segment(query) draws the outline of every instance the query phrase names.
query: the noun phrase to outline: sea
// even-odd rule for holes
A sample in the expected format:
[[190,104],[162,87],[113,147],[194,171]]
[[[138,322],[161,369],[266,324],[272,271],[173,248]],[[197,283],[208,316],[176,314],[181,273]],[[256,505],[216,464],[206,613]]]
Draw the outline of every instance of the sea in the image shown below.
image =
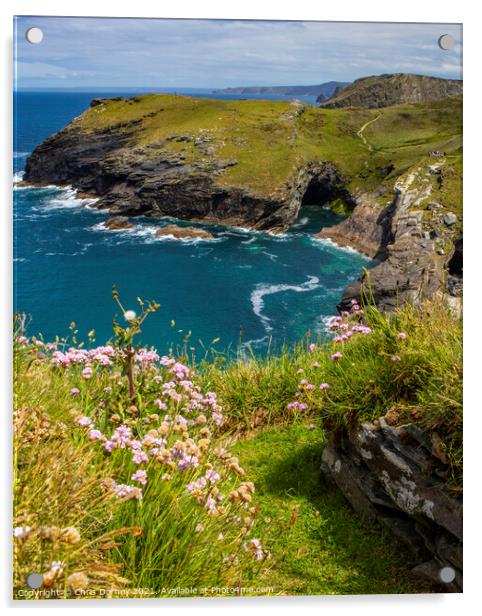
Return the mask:
[[[327,335],[327,321],[336,311],[343,289],[374,263],[352,249],[338,247],[328,241],[315,238],[313,234],[340,221],[340,217],[321,205],[314,203],[303,206],[298,219],[286,233],[279,235],[217,225],[204,225],[215,237],[211,240],[183,240],[155,236],[159,226],[180,222],[169,218],[155,220],[143,217],[133,219],[134,228],[123,231],[107,231],[101,225],[108,215],[96,209],[92,201],[78,198],[75,189],[53,186],[39,188],[13,187],[14,234],[14,311],[24,315],[28,334],[42,336],[46,340],[65,339],[68,344],[105,344],[112,336],[112,320],[114,316],[122,323],[122,314],[112,299],[111,290],[115,284],[125,308],[139,312],[138,298],[157,301],[161,308],[144,322],[139,341],[164,353],[188,346],[198,354],[277,353],[282,347],[291,346],[308,335],[322,338]],[[14,95],[14,182],[22,178],[27,157],[40,142],[63,127],[86,109],[93,98],[135,94],[139,91],[104,92],[21,91]],[[241,98],[234,95],[202,90],[183,90],[177,94],[227,99]],[[314,104],[314,97],[299,97],[305,102]]]

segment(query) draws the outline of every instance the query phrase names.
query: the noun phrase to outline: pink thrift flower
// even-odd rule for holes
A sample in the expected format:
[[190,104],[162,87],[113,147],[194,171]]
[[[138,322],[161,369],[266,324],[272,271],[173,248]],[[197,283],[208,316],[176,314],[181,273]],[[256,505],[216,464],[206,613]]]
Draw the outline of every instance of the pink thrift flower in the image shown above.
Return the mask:
[[132,461],[136,464],[141,464],[148,461],[148,457],[146,453],[142,450],[138,449],[135,449],[133,453]]
[[91,429],[88,434],[89,440],[103,440],[104,438],[103,434],[98,430],[96,429]]
[[209,482],[213,484],[220,480],[220,475],[215,471],[211,469],[206,472],[205,477]]
[[315,343],[311,343],[309,346],[309,348],[310,352],[314,352],[315,348],[316,350],[316,345]]
[[337,351],[331,355],[331,359],[332,361],[336,361],[342,358],[342,356],[343,356],[341,352]]
[[88,417],[86,416],[80,417],[82,418],[77,419],[76,423],[80,426],[87,427],[91,428],[94,425],[92,420]]
[[395,362],[400,361],[401,361],[401,357],[398,355],[392,355],[391,357],[391,361]]
[[402,340],[406,339],[407,336],[406,333],[402,332],[399,332],[397,336],[398,339]]
[[73,397],[77,396],[80,392],[80,390],[78,388],[74,387],[75,388],[71,388],[70,392]]
[[146,485],[147,481],[147,472],[144,470],[137,470],[131,477],[131,481],[136,481],[142,484],[142,485]]
[[316,369],[320,367],[320,364],[318,362],[314,362],[312,365],[312,367]]
[[117,444],[111,440],[107,440],[107,441],[103,443],[104,450],[109,453],[111,453],[117,446]]
[[91,368],[87,366],[82,371],[82,377],[85,379],[89,379],[91,378],[93,373],[92,368]]
[[329,389],[330,385],[327,383],[322,383],[321,385],[320,383],[319,389],[322,391]]

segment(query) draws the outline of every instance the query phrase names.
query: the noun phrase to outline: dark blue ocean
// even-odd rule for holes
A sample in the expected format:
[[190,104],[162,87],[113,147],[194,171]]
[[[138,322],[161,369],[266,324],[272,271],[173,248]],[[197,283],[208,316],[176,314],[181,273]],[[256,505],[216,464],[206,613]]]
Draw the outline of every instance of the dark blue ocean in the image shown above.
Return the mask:
[[[69,324],[75,322],[79,339],[85,339],[90,330],[95,329],[97,343],[105,343],[112,335],[111,322],[116,309],[111,297],[111,287],[115,284],[126,307],[136,310],[136,297],[158,300],[162,308],[143,325],[142,341],[165,352],[182,344],[185,336],[191,331],[190,346],[209,348],[213,340],[219,351],[249,344],[256,353],[298,341],[309,331],[323,336],[327,320],[336,310],[336,305],[345,286],[370,265],[370,261],[354,251],[338,248],[327,242],[314,239],[312,233],[337,222],[340,218],[316,204],[304,207],[297,222],[288,233],[280,236],[218,226],[206,226],[217,236],[211,241],[185,241],[155,237],[156,228],[174,221],[136,218],[134,230],[112,232],[103,230],[100,223],[108,216],[89,206],[89,201],[76,199],[75,190],[53,187],[39,189],[14,188],[14,256],[15,310],[27,314],[29,334],[42,333],[45,339],[70,336]],[[118,96],[118,92],[22,92],[15,95],[14,168],[16,180],[21,177],[27,156],[37,144],[64,126],[88,107],[91,99],[97,96]],[[215,96],[208,91],[192,91],[193,95]]]

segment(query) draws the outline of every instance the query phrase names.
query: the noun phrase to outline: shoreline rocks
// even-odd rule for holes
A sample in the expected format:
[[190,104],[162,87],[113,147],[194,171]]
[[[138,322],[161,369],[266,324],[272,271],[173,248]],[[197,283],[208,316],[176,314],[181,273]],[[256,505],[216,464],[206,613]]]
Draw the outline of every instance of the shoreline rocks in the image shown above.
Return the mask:
[[128,217],[124,216],[114,216],[107,219],[104,223],[104,227],[110,230],[121,230],[133,228],[134,225],[130,222]]

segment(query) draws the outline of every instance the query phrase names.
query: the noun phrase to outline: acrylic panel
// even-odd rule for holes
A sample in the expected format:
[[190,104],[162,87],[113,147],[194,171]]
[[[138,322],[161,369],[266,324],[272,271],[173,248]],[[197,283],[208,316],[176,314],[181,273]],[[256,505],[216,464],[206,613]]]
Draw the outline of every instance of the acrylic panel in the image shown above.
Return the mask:
[[198,20],[19,16],[14,19],[14,144],[13,161],[14,247],[14,597],[18,599],[269,596],[289,595],[462,592],[462,28],[461,24]]

